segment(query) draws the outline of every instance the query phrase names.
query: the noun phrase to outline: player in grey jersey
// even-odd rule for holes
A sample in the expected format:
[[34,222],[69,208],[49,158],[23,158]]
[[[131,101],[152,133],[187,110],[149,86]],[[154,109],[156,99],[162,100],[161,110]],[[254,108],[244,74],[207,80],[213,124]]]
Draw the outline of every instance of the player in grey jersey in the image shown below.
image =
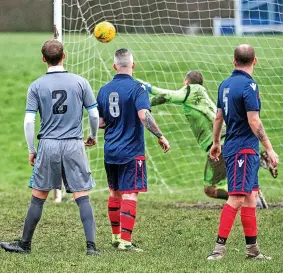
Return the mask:
[[[88,81],[78,75],[67,72],[63,67],[63,60],[65,56],[62,43],[53,39],[45,42],[42,48],[43,60],[48,65],[48,72],[32,83],[28,90],[25,120],[24,123],[25,135],[29,151],[29,163],[34,166],[30,182],[32,193],[31,203],[25,220],[21,240],[11,243],[1,242],[0,245],[5,251],[27,253],[31,252],[31,242],[36,227],[41,217],[43,205],[51,189],[61,189],[62,177],[67,192],[73,193],[73,197],[78,205],[87,243],[87,255],[100,254],[95,245],[95,223],[91,206],[87,192],[95,185],[91,175],[84,146],[92,146],[96,144],[96,140],[98,128],[98,115],[96,99]],[[90,129],[90,135],[84,145],[82,140],[83,136],[82,124],[83,112],[83,106],[88,110]],[[34,144],[34,125],[36,112],[39,111],[41,120],[41,127],[38,136],[39,141],[37,153]]]

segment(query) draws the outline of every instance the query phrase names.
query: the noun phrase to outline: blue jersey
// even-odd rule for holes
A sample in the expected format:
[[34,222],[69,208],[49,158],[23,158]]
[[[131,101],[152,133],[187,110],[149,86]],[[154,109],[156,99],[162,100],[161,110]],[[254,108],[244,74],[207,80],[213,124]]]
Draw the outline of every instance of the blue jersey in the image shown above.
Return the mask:
[[227,126],[226,135],[223,152],[224,157],[230,156],[244,149],[252,149],[257,153],[259,153],[259,141],[253,132],[248,122],[247,112],[252,111],[260,111],[261,105],[259,95],[258,86],[249,74],[241,70],[234,70],[231,76],[222,82],[220,86],[219,85],[217,107],[222,109],[223,114],[226,125]]
[[144,127],[138,116],[138,111],[142,109],[150,109],[150,103],[148,93],[145,89],[144,85],[133,79],[130,75],[124,74],[116,74],[112,81],[108,83],[100,89],[97,99],[99,114],[104,120],[106,125],[104,139],[105,139],[104,150],[104,154],[105,162],[109,164],[125,164],[139,156],[145,156]]

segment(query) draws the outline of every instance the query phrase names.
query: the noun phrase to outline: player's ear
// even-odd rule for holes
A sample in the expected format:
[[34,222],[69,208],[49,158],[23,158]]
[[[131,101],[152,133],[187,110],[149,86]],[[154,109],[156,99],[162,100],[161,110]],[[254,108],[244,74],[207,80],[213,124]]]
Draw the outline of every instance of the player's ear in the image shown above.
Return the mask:
[[185,78],[184,81],[184,85],[187,86],[191,83],[190,82],[189,80]]
[[257,56],[256,58],[255,56],[253,64],[255,66],[257,64],[258,60]]
[[64,52],[63,52],[62,59],[63,61],[66,57],[66,53]]
[[236,68],[237,64],[235,58],[233,61],[233,64]]
[[113,64],[114,71],[115,69],[117,72],[118,68],[117,70],[117,65],[115,64]]
[[42,56],[42,61],[46,63],[47,62],[44,56]]
[[136,64],[134,63],[136,62],[133,62],[132,67],[132,69],[134,69]]

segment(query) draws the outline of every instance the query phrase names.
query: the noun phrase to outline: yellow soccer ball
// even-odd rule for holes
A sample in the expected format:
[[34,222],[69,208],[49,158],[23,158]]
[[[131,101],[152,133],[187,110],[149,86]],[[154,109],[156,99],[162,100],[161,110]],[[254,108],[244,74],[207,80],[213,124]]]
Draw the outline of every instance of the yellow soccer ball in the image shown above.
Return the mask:
[[98,41],[102,42],[103,43],[107,43],[114,39],[114,38],[116,34],[116,30],[114,26],[114,25],[109,22],[105,21],[103,21],[96,25],[94,29],[94,35]]

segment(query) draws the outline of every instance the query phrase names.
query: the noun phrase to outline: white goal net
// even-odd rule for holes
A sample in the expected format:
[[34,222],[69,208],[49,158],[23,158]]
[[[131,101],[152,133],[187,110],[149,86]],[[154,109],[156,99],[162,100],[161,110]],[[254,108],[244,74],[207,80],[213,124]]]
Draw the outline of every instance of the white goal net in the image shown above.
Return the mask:
[[[112,79],[115,73],[112,67],[114,52],[120,48],[128,48],[133,52],[136,63],[134,77],[143,79],[153,85],[168,89],[182,88],[184,75],[190,70],[198,70],[203,73],[206,87],[212,100],[216,101],[217,87],[232,71],[233,48],[241,43],[248,43],[254,46],[259,60],[254,76],[259,85],[262,103],[262,119],[275,150],[282,158],[283,114],[283,91],[282,78],[283,56],[282,48],[283,42],[282,28],[283,24],[283,1],[209,0],[63,0],[62,6],[63,14],[62,18],[63,40],[67,54],[66,66],[69,71],[79,74],[89,80],[96,95],[101,86]],[[148,179],[149,188],[151,192],[171,193],[188,191],[193,196],[194,190],[199,200],[205,200],[205,195],[200,193],[203,187],[203,175],[206,158],[206,154],[198,145],[192,134],[181,105],[164,104],[152,108],[153,114],[165,135],[171,144],[171,152],[165,155],[158,146],[156,139],[146,132]],[[99,135],[99,143],[90,153],[91,168],[97,184],[97,189],[107,188],[103,162],[103,130]],[[280,167],[278,179],[274,179],[264,170],[260,170],[260,182],[269,199],[279,199],[279,194],[283,197],[282,167]],[[113,41],[107,44],[102,44],[95,39],[92,33],[95,24],[105,20],[113,23],[117,30],[117,35]]]

